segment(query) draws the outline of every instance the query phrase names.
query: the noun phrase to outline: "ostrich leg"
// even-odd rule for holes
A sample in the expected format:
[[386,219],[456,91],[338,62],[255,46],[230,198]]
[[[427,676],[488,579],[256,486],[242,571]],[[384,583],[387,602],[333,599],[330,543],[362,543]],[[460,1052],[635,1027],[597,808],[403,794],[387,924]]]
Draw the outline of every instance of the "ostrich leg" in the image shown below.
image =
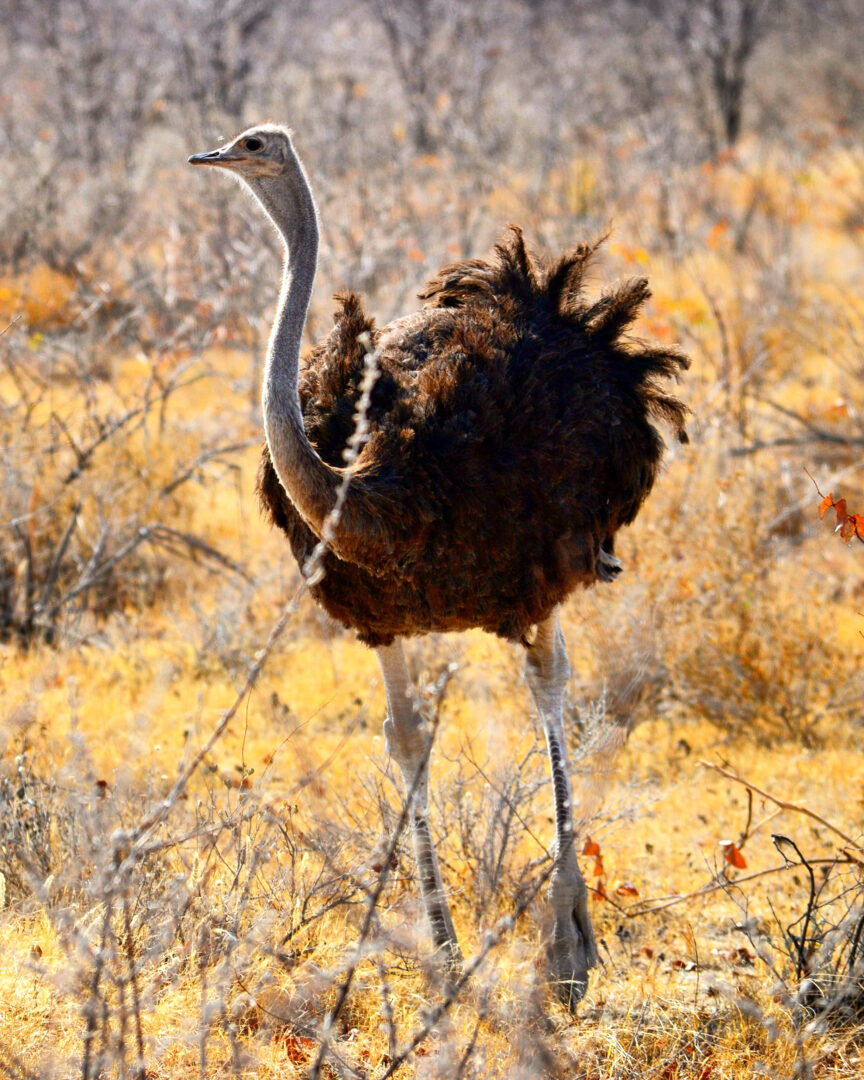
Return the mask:
[[557,609],[555,613],[538,626],[536,640],[526,653],[526,676],[543,724],[549,754],[554,802],[556,832],[553,869],[550,881],[549,898],[553,913],[553,926],[549,949],[551,979],[562,1002],[572,1010],[585,994],[588,982],[588,969],[596,965],[598,960],[595,940],[587,905],[587,887],[578,865],[574,846],[571,787],[567,759],[563,720],[564,693],[570,670]]
[[425,722],[416,705],[416,696],[409,680],[401,641],[397,638],[393,644],[377,650],[385,685],[388,715],[383,727],[388,751],[399,765],[407,798],[411,798],[410,817],[420,887],[434,943],[449,973],[456,975],[461,967],[462,959],[442,881],[428,822],[428,776],[431,751],[430,736]]

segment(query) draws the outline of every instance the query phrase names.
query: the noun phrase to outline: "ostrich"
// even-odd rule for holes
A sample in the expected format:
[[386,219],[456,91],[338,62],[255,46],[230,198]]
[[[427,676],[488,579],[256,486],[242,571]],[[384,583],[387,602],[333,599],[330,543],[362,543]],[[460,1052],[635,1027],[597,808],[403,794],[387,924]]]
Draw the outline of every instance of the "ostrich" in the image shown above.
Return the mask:
[[613,548],[617,529],[632,522],[658,474],[664,444],[652,421],[666,421],[683,442],[686,408],[658,385],[689,363],[679,352],[622,339],[649,293],[645,279],[629,281],[591,304],[582,295],[583,274],[596,246],[584,245],[550,263],[530,256],[519,228],[511,227],[489,261],[469,260],[447,266],[422,291],[423,308],[378,330],[354,294],[339,294],[334,329],[301,363],[301,340],[317,267],[319,228],[316,205],[288,129],[263,124],[188,162],[227,169],[249,186],[283,239],[287,258],[262,382],[265,443],[256,486],[263,513],[286,534],[301,569],[318,543],[343,479],[342,453],[351,436],[366,363],[364,340],[374,342],[380,368],[368,411],[370,434],[356,462],[312,594],[330,615],[378,652],[386,696],[385,739],[413,802],[410,816],[421,892],[435,946],[450,972],[459,971],[461,956],[428,823],[429,731],[410,683],[401,642],[405,636],[478,627],[525,646],[525,674],[544,728],[551,768],[556,833],[548,894],[551,907],[550,977],[560,997],[572,1009],[584,994],[597,951],[587,904],[587,888],[576,859],[563,712],[569,665],[558,614],[560,603],[577,587],[614,579],[622,568]]

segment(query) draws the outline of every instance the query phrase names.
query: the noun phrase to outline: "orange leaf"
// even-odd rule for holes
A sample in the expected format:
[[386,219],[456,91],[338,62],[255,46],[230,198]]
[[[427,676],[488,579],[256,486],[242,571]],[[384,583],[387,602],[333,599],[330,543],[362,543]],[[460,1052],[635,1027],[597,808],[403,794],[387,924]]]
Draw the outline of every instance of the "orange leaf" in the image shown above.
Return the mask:
[[598,877],[603,875],[604,871],[602,856],[598,855],[595,858],[594,864],[592,872],[593,876]]
[[746,860],[734,842],[729,842],[724,845],[724,857],[726,862],[730,865],[738,869],[744,869],[747,865]]
[[825,496],[819,506],[819,514],[820,520],[823,520],[825,515],[826,511],[834,506],[833,494],[831,493]]
[[285,1055],[293,1064],[301,1065],[307,1062],[312,1050],[316,1044],[311,1040],[302,1036],[299,1036],[290,1031],[285,1033],[282,1039],[282,1043]]
[[602,853],[600,847],[590,836],[587,836],[583,847],[582,854],[588,856],[598,856]]
[[836,520],[838,525],[842,525],[846,520],[848,516],[845,498],[841,498],[834,503],[834,507],[836,514]]
[[616,895],[624,897],[638,897],[639,895],[638,890],[632,882],[624,881],[618,884],[615,890]]
[[854,536],[860,540],[864,540],[864,515],[856,514],[851,514],[842,523],[840,527],[841,535],[842,539],[847,542]]

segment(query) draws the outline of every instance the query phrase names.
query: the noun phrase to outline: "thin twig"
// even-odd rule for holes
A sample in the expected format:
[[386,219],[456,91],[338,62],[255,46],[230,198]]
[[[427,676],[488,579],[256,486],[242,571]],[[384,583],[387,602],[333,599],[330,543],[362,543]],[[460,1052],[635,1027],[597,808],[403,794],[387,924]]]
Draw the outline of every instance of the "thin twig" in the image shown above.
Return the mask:
[[160,523],[145,527],[148,533],[147,539],[154,543],[162,543],[171,550],[176,552],[176,549],[165,542],[172,539],[178,541],[192,552],[198,553],[226,568],[250,584],[255,579],[237,563],[216,548],[195,536]]
[[842,839],[855,850],[859,851],[864,850],[861,844],[827,820],[807,807],[778,798],[746,779],[721,766],[701,759],[699,765],[716,772],[726,778],[749,788],[756,793],[767,799],[782,809],[800,813],[814,820]]
[[193,461],[189,463],[170,481],[161,488],[158,493],[158,497],[165,497],[189,480],[201,466],[223,455],[242,452],[258,444],[258,439],[250,439],[242,442],[222,445],[203,451]]
[[51,565],[41,592],[37,607],[40,612],[45,610],[58,578],[63,559],[74,531],[77,526],[82,506],[81,501],[76,501],[66,528],[55,550]]
[[785,849],[788,845],[794,852],[800,864],[806,868],[809,876],[809,895],[804,914],[798,922],[803,922],[800,934],[796,934],[793,929],[796,924],[794,922],[786,927],[786,933],[796,950],[796,976],[799,981],[809,971],[808,941],[808,932],[814,916],[817,895],[816,880],[811,863],[807,860],[794,840],[776,833],[772,838],[775,846],[790,867],[797,864],[787,856]]
[[[615,906],[625,917],[635,918],[665,910],[674,906],[694,900],[728,888],[731,883],[737,886],[762,877],[788,870],[789,866],[788,862],[781,865],[771,867],[736,878],[733,882],[724,877],[717,878],[695,890],[688,893],[639,901],[631,907]],[[858,865],[858,860],[849,857],[838,856],[810,860],[811,865],[827,865],[831,866]]]
[[138,978],[138,966],[135,955],[134,938],[129,907],[128,889],[124,889],[122,893],[122,904],[126,958],[128,969],[128,980],[131,985],[136,1046],[136,1062],[133,1074],[135,1080],[145,1080],[146,1074],[144,1041],[141,1014],[141,997]]

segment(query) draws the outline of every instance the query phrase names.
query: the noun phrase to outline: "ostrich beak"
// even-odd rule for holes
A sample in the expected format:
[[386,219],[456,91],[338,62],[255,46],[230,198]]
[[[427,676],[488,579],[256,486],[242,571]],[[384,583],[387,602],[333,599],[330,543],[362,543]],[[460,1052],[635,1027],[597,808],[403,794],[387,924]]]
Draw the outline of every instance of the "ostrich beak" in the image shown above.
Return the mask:
[[188,163],[194,165],[214,165],[226,168],[230,168],[242,161],[248,160],[246,156],[232,151],[230,147],[223,147],[211,151],[192,155],[188,159]]

